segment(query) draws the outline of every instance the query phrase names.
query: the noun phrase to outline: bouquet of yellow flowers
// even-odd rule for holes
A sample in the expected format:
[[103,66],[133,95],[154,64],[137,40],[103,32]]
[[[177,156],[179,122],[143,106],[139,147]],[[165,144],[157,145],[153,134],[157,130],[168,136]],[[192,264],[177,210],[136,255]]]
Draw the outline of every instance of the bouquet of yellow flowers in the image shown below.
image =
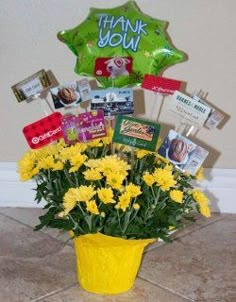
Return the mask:
[[58,228],[67,231],[73,231],[74,235],[78,236],[90,233],[101,233],[107,235],[129,239],[161,238],[165,241],[169,239],[170,231],[180,228],[189,220],[193,220],[193,214],[197,211],[207,217],[211,216],[208,204],[208,199],[203,192],[193,187],[192,183],[193,177],[178,170],[164,158],[160,157],[157,153],[116,144],[112,144],[112,134],[110,130],[109,136],[86,143],[79,142],[72,145],[66,145],[63,140],[40,149],[27,152],[19,161],[18,170],[21,180],[25,181],[31,179],[36,181],[36,201],[45,200],[47,212],[39,218],[41,223],[35,228],[38,230],[44,227]]

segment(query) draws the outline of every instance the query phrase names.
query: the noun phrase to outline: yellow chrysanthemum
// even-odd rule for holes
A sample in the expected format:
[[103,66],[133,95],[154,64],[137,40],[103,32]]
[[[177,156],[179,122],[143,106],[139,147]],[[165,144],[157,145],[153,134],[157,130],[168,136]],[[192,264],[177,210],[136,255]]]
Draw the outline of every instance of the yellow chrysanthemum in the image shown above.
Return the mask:
[[76,157],[77,154],[83,153],[86,149],[86,144],[78,143],[77,144],[64,148],[60,151],[60,159],[63,161],[71,160],[71,158]]
[[197,203],[201,205],[202,204],[208,204],[209,200],[205,194],[201,191],[196,189],[197,190],[194,190],[192,194],[193,198]]
[[53,169],[55,165],[54,157],[51,155],[48,156],[43,158],[39,160],[38,164],[38,168],[41,169],[47,170],[49,169]]
[[126,192],[124,193],[119,197],[119,201],[117,205],[116,206],[117,209],[122,209],[124,213],[128,207],[129,207],[131,199],[130,193]]
[[130,183],[130,184],[126,186],[126,192],[130,193],[131,198],[134,198],[140,195],[141,193],[142,195],[142,191],[139,189],[141,189],[140,186],[136,185],[135,185],[132,183]]
[[90,200],[92,201],[88,201],[86,204],[86,210],[93,214],[98,215],[99,215],[99,211],[96,203],[95,200]]
[[18,165],[18,172],[20,176],[20,180],[22,181],[26,181],[30,179],[36,175],[39,171],[39,169],[36,165],[37,161],[36,153],[31,151],[29,151],[19,160]]
[[89,160],[85,162],[85,166],[89,167],[90,168],[99,168],[99,167],[101,164],[101,159],[89,159]]
[[71,200],[83,202],[88,202],[96,193],[93,186],[85,186],[83,185],[77,188],[70,188],[67,192],[64,197],[64,200]]
[[133,207],[135,210],[139,210],[140,209],[140,205],[138,203],[134,203],[133,206]]
[[110,127],[109,127],[105,130],[107,130],[107,136],[102,138],[101,141],[102,141],[104,145],[109,145],[112,141],[113,134],[114,130]]
[[94,181],[102,179],[102,175],[101,174],[98,170],[99,169],[96,169],[92,168],[94,169],[89,169],[84,172],[83,171],[84,177],[85,179],[90,181]]
[[179,190],[171,190],[169,194],[170,194],[170,198],[174,201],[178,203],[182,203],[183,201],[183,192]]
[[107,175],[111,173],[115,173],[126,174],[126,170],[130,170],[131,166],[125,161],[121,159],[118,158],[117,155],[113,155],[111,156],[107,156],[102,159],[100,163],[100,167],[101,171],[104,175]]
[[203,167],[201,166],[198,170],[195,176],[195,178],[199,181],[205,180],[204,179]]
[[156,168],[153,174],[153,176],[154,178],[157,183],[158,186],[160,186],[161,190],[166,191],[170,190],[170,188],[176,185],[176,180],[175,182],[174,177],[171,172],[171,171],[164,169],[160,168]]
[[167,163],[169,164],[166,164],[164,168],[165,170],[172,171],[173,169],[173,165],[171,163]]
[[211,217],[211,214],[209,206],[206,204],[200,204],[200,213],[204,216],[208,218]]
[[136,155],[138,159],[141,159],[147,155],[152,154],[152,152],[145,150],[141,149],[137,149],[139,150],[135,151]]
[[106,181],[107,179],[107,184],[111,186],[113,189],[120,190],[122,188],[122,184],[126,176],[126,175],[118,173],[114,173],[110,172],[110,174],[107,174]]
[[69,170],[69,173],[75,172],[79,170],[79,168],[83,165],[87,158],[87,156],[83,154],[79,153],[77,153],[77,154],[70,158],[70,162],[72,166]]
[[144,182],[149,186],[151,186],[155,183],[155,179],[154,179],[153,175],[148,172],[145,172],[142,178],[143,178]]
[[111,203],[115,203],[115,200],[113,198],[113,192],[111,188],[100,188],[102,189],[98,189],[97,191],[99,199],[105,204]]
[[63,201],[63,203],[64,211],[63,211],[58,214],[60,217],[64,217],[64,216],[68,215],[69,212],[76,206],[78,199],[78,190],[75,188],[70,188],[66,193],[64,196]]

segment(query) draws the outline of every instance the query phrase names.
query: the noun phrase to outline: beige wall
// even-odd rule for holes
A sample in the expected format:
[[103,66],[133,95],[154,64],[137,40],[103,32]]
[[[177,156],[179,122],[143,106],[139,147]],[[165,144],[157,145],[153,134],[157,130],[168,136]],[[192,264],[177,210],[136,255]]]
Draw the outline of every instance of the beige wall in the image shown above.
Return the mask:
[[[1,102],[0,139],[1,143],[0,154],[0,161],[16,161],[28,148],[21,132],[22,127],[34,121],[43,116],[39,100],[29,103],[17,103],[10,86],[41,69],[52,70],[59,82],[74,81],[77,77],[73,70],[75,59],[73,55],[56,37],[56,33],[60,30],[72,27],[80,23],[87,15],[90,7],[113,7],[125,2],[120,0],[101,1],[89,0],[84,1],[74,0],[41,1],[17,0],[2,0],[0,12],[0,28],[1,42],[0,46],[1,80]],[[234,148],[236,144],[232,140],[236,127],[235,115],[236,111],[235,101],[236,67],[235,63],[236,45],[235,36],[236,20],[235,16],[236,4],[235,0],[177,0],[138,0],[137,3],[143,12],[152,16],[169,22],[168,32],[176,47],[186,52],[189,57],[188,61],[169,68],[165,72],[163,76],[187,81],[187,91],[191,93],[196,89],[202,89],[209,93],[208,100],[229,114],[231,118],[224,128],[210,131],[205,129],[198,133],[196,140],[202,142],[204,146],[213,150],[205,166],[224,168],[236,168],[236,164]],[[154,96],[146,92],[146,99],[145,108],[147,117],[151,118]],[[171,124],[172,118],[164,110],[160,121]]]

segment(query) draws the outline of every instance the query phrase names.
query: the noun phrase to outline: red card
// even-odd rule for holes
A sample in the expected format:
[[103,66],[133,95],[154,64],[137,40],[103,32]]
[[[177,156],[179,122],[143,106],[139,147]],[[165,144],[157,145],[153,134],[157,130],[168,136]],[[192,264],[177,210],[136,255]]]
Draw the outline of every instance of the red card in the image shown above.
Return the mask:
[[49,144],[54,141],[62,137],[63,137],[61,125],[61,120],[62,116],[60,112],[56,112],[46,117],[26,126],[23,129],[23,133],[29,145],[32,149],[37,149],[44,146]]
[[172,94],[177,90],[179,90],[182,82],[180,81],[166,78],[154,76],[152,75],[146,74],[142,83],[142,88],[146,89],[163,94]]
[[121,76],[128,76],[130,73],[132,69],[132,58],[130,57],[107,57],[103,58],[97,58],[95,62],[95,66],[94,73],[97,76],[108,77],[115,78]]

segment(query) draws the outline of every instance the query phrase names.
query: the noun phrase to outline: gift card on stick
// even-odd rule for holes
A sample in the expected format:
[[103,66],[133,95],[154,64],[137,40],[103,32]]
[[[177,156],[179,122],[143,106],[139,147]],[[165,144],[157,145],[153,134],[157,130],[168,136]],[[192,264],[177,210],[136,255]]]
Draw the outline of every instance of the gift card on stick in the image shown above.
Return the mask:
[[170,161],[174,165],[181,170],[189,173],[194,176],[208,155],[208,151],[194,143],[190,140],[173,130],[170,130],[168,135],[167,135],[158,151],[159,154]]
[[117,143],[131,146],[137,148],[145,149],[151,151],[155,151],[160,130],[160,125],[155,123],[135,118],[123,116],[119,115],[117,118],[113,138],[113,142]]
[[61,123],[62,114],[58,112],[56,112],[46,117],[26,126],[23,129],[23,133],[31,149],[37,149],[46,145],[47,145],[63,136],[62,132]]
[[152,75],[146,74],[142,83],[141,87],[148,90],[166,95],[168,95],[172,94],[177,90],[179,90],[182,82],[177,80],[167,78],[159,77]]

